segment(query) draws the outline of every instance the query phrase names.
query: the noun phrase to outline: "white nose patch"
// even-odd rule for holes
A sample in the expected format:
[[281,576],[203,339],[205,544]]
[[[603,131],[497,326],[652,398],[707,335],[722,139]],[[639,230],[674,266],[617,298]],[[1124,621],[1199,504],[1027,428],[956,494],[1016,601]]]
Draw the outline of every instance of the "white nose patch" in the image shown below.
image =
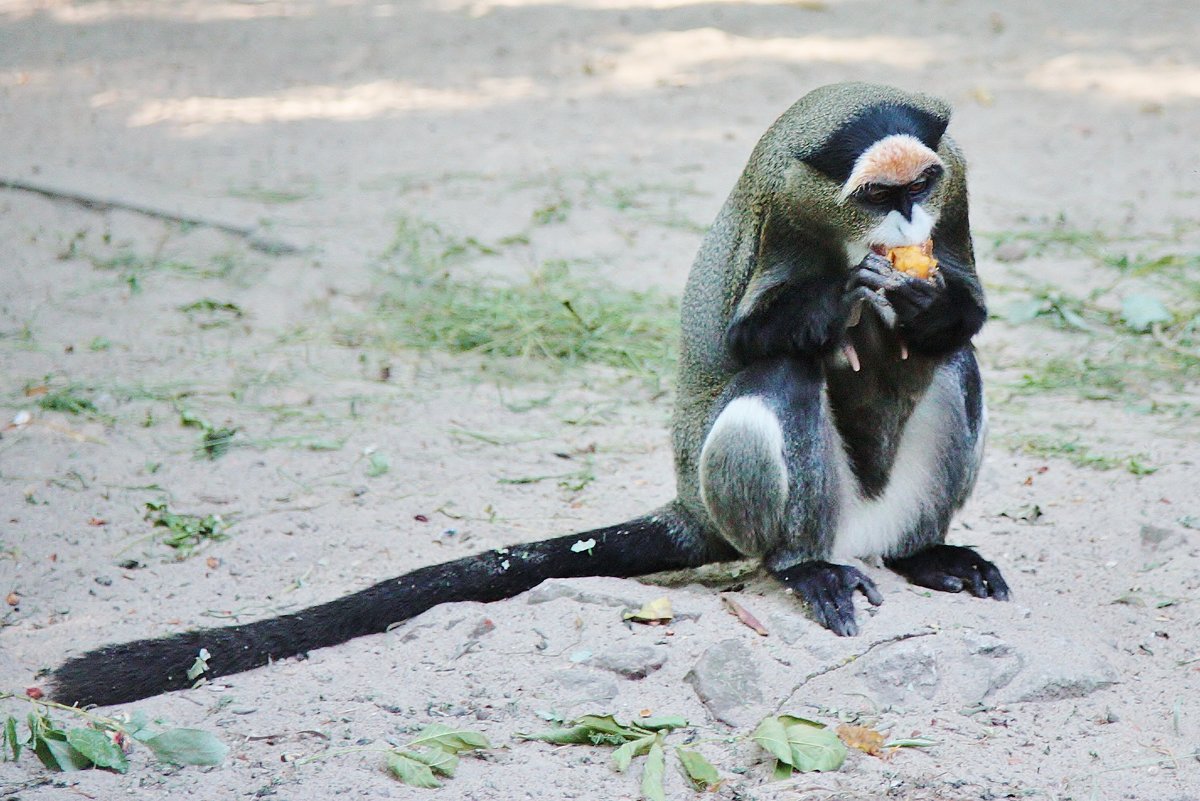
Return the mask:
[[928,240],[936,220],[919,204],[915,204],[912,209],[912,220],[906,220],[899,211],[892,210],[884,219],[867,237],[867,246],[878,245],[888,248],[922,244]]

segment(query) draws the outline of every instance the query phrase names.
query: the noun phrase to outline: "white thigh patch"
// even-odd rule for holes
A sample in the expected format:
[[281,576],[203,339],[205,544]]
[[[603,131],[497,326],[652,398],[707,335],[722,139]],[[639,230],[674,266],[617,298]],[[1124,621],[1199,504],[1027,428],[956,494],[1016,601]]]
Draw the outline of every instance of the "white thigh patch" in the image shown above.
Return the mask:
[[784,435],[777,417],[760,398],[751,396],[734,399],[721,412],[704,442],[699,461],[701,500],[724,537],[744,555],[760,555],[769,550],[781,534],[788,493],[788,471],[784,456]]
[[960,424],[954,417],[959,403],[956,378],[949,372],[939,372],[924,397],[915,408],[904,429],[887,485],[881,495],[871,500],[863,497],[847,456],[841,448],[835,449],[835,465],[840,479],[842,507],[833,553],[834,561],[888,555],[927,511],[933,511],[932,495],[948,489],[937,486],[941,462],[944,457],[945,432]]

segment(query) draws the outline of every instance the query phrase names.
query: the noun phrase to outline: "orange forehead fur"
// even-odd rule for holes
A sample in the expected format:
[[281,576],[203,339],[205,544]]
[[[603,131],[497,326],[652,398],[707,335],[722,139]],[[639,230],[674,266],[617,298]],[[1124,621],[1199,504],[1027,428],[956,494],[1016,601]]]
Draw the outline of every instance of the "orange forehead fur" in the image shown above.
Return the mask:
[[944,166],[938,155],[915,137],[907,134],[895,134],[879,140],[861,154],[856,161],[852,172],[843,188],[843,196],[847,196],[866,184],[905,185],[919,178],[926,169],[934,165]]

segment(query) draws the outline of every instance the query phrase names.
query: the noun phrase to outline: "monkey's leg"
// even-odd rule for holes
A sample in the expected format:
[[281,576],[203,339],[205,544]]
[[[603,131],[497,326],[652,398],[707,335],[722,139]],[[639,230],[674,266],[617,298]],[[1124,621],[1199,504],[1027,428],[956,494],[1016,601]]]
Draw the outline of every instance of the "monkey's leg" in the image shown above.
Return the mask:
[[831,552],[839,514],[838,473],[834,465],[834,449],[841,447],[823,396],[823,375],[817,363],[804,359],[778,359],[749,366],[733,380],[704,443],[699,462],[701,495],[704,506],[724,539],[742,554],[765,557],[766,568],[805,603],[818,623],[842,636],[857,634],[853,597],[854,591],[862,591],[873,605],[882,604],[882,597],[871,580],[855,568],[823,560]]
[[935,426],[923,426],[936,432],[941,440],[930,443],[942,455],[938,472],[932,476],[930,502],[927,511],[906,538],[902,546],[884,559],[885,565],[917,585],[948,592],[968,591],[976,597],[1008,601],[1011,592],[999,569],[969,547],[946,545],[945,540],[951,517],[964,503],[972,490],[982,460],[986,423],[981,381],[976,360],[970,349],[964,349],[950,358],[939,370],[933,388],[942,416]]

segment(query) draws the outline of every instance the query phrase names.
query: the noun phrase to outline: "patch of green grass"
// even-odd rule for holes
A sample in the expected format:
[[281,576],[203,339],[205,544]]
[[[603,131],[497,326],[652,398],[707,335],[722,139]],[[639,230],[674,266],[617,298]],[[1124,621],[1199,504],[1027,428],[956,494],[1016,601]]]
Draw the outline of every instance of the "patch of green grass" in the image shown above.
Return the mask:
[[1070,354],[1034,362],[1014,388],[1020,391],[1072,390],[1086,398],[1149,401],[1162,392],[1183,392],[1200,377],[1200,279],[1195,275],[1200,267],[1200,252],[1191,252],[1177,241],[1166,238],[1146,238],[1138,241],[1135,251],[1117,244],[1134,240],[1108,238],[1098,232],[1055,229],[1005,234],[998,241],[1021,239],[1035,244],[1035,255],[1050,250],[1071,252],[1093,261],[1098,286],[1082,296],[1046,282],[1025,287],[1021,297],[997,304],[998,317],[1013,325],[1048,325],[1071,334]]
[[73,384],[63,388],[50,391],[38,398],[37,404],[39,408],[48,411],[56,411],[74,415],[89,416],[97,415],[98,411],[92,400],[85,394],[86,390],[79,386]]
[[[483,252],[475,242],[450,238],[435,226],[405,221],[384,258],[394,268],[383,279],[377,304],[371,315],[382,326],[381,337],[388,342],[414,348],[541,360],[564,366],[602,364],[646,374],[661,374],[673,368],[678,321],[677,302],[655,293],[621,290],[574,274],[564,262],[547,262],[539,273],[524,282],[453,278],[446,267],[469,252]],[[343,339],[360,343],[371,334],[360,331],[342,331]]]
[[1123,468],[1135,475],[1145,475],[1156,472],[1157,468],[1148,466],[1144,453],[1120,457],[1097,453],[1077,439],[1061,439],[1045,436],[1034,436],[1019,442],[1016,448],[1026,454],[1044,458],[1062,458],[1077,466],[1100,470],[1109,470]]
[[224,540],[228,537],[226,531],[228,526],[219,515],[199,516],[172,512],[165,501],[161,502],[148,502],[145,507],[146,512],[145,517],[154,526],[168,529],[161,540],[164,544],[176,550],[180,559],[185,559],[206,543]]
[[236,187],[229,190],[230,196],[271,205],[291,204],[310,197],[313,193],[313,187],[292,189],[266,187],[258,184],[243,187]]
[[240,430],[236,427],[216,427],[190,409],[185,408],[180,411],[180,422],[183,426],[201,429],[201,440],[196,452],[200,456],[214,461],[225,454],[235,444],[234,439]]
[[244,316],[244,312],[238,305],[231,302],[216,300],[212,298],[203,298],[191,303],[180,306],[179,310],[186,314],[199,327],[204,329],[227,326]]

